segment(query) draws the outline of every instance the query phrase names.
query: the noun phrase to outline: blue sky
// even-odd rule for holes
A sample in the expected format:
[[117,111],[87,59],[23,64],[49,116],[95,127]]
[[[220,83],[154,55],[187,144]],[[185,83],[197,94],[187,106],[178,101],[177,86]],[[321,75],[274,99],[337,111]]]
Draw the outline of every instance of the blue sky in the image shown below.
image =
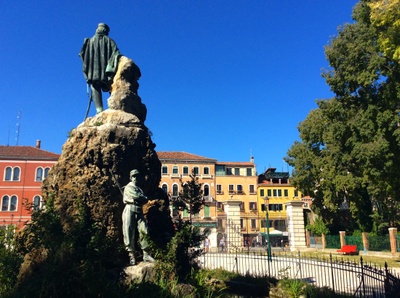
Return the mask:
[[[0,16],[1,39],[0,86],[3,113],[0,119],[0,145],[17,145],[17,126],[19,122],[18,145],[34,145],[39,138],[42,142],[42,148],[60,154],[68,132],[83,122],[88,100],[86,85],[78,55],[85,37],[93,36],[98,23],[105,22],[111,27],[109,36],[115,40],[122,54],[134,60],[141,70],[139,94],[148,110],[146,125],[152,132],[157,151],[183,151],[224,161],[249,161],[250,155],[254,155],[258,173],[271,166],[281,170],[290,170],[283,160],[289,148],[299,137],[297,126],[315,106],[316,99],[333,97],[321,74],[321,70],[328,67],[323,48],[337,32],[337,27],[351,21],[352,8],[359,1],[351,0],[204,0],[200,1],[188,0],[145,0],[115,1],[114,5],[107,1],[46,1],[24,0],[19,1],[2,1]],[[94,104],[89,115],[95,115]],[[107,93],[102,96],[106,105]]]

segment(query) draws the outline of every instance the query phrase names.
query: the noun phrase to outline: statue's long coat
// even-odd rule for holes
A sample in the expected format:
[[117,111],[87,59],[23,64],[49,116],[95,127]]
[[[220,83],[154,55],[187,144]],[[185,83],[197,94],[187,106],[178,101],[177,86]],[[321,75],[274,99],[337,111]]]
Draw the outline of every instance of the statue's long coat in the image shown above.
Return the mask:
[[119,56],[121,56],[116,44],[113,40],[106,35],[96,33],[92,38],[86,38],[79,55],[81,57],[83,65],[83,72],[87,83],[92,85],[95,84],[100,85],[103,91],[109,91],[113,76],[116,71]]

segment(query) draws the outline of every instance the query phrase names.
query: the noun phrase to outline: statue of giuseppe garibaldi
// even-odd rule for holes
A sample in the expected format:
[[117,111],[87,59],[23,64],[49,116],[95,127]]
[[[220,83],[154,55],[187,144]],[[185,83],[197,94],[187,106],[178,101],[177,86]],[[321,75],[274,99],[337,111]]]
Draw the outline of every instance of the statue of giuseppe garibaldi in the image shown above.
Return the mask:
[[92,96],[96,108],[96,112],[99,113],[103,111],[102,91],[106,92],[110,91],[112,81],[118,66],[118,60],[121,55],[114,40],[108,37],[110,29],[105,23],[99,23],[94,36],[90,38],[85,38],[83,46],[79,54],[81,58],[83,65],[82,69],[87,83],[91,86]]
[[131,182],[126,185],[123,192],[123,202],[126,204],[122,214],[122,224],[123,236],[125,247],[129,254],[130,260],[130,265],[136,265],[136,259],[142,250],[143,254],[143,261],[154,262],[154,259],[145,251],[148,246],[147,240],[142,237],[143,233],[147,235],[148,231],[147,223],[143,215],[142,206],[148,202],[147,198],[144,194],[142,190],[138,185],[140,177],[139,170],[133,169],[130,173]]

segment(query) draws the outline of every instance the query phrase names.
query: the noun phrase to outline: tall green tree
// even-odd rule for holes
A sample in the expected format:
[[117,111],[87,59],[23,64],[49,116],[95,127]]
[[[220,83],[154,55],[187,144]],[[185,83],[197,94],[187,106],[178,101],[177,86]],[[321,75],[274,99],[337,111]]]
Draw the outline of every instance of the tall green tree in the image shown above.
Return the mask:
[[353,12],[354,23],[343,26],[324,51],[331,67],[322,74],[334,94],[333,98],[317,101],[318,108],[310,112],[306,119],[298,126],[301,142],[295,142],[288,152],[287,161],[294,169],[292,183],[305,193],[315,198],[313,205],[316,212],[322,216],[324,222],[334,227],[350,230],[374,231],[378,233],[384,231],[385,225],[398,226],[398,212],[400,205],[400,172],[398,168],[400,161],[399,115],[400,69],[397,61],[384,55],[378,42],[379,32],[371,22],[371,12],[368,0],[363,0],[358,3]]

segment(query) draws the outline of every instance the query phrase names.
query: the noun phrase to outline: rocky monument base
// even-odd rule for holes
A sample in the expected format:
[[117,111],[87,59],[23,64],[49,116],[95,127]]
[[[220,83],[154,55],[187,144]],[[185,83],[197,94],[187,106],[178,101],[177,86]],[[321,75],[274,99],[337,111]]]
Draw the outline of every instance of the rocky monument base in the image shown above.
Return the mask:
[[[78,220],[90,228],[95,227],[108,242],[115,243],[113,266],[126,266],[129,258],[123,248],[121,215],[124,207],[122,200],[122,187],[129,182],[129,172],[133,169],[138,169],[144,178],[142,188],[150,202],[144,206],[143,211],[148,221],[150,238],[159,243],[166,243],[173,233],[173,229],[170,213],[168,197],[159,187],[161,176],[161,164],[155,151],[155,145],[152,141],[148,128],[144,124],[147,112],[145,107],[137,93],[137,82],[133,73],[138,70],[133,61],[125,57],[121,57],[118,66],[118,70],[114,78],[111,95],[108,101],[110,108],[86,120],[70,132],[70,136],[63,146],[62,153],[58,161],[53,167],[44,183],[42,188],[44,201],[53,198],[55,211],[59,216],[63,232],[67,233]],[[39,270],[46,259],[46,249],[27,252],[20,276],[22,279]],[[25,241],[25,247],[31,247],[36,236],[27,234],[33,231],[21,233],[20,240]],[[152,266],[144,263],[139,269],[147,268]],[[76,215],[81,214],[83,209],[84,219]],[[82,235],[82,242],[89,240]]]

